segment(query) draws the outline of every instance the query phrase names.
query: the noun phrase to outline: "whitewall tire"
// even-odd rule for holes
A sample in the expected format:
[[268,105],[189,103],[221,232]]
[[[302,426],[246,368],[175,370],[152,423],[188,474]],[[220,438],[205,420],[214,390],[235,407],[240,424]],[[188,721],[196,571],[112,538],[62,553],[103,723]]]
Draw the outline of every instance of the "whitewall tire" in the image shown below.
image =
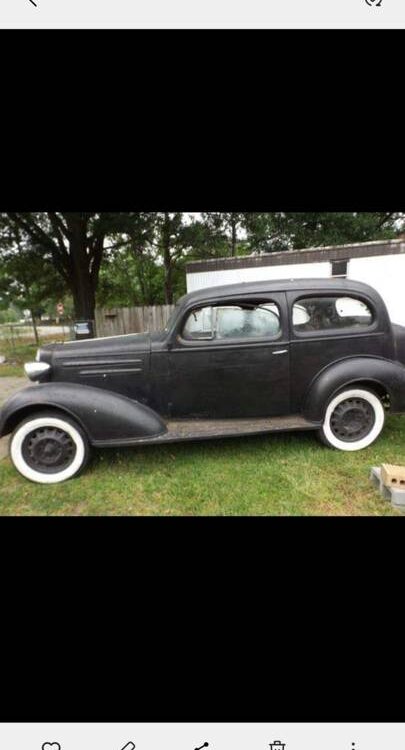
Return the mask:
[[332,399],[327,407],[323,425],[319,432],[319,436],[324,443],[331,447],[345,451],[356,451],[369,447],[377,438],[383,429],[385,418],[385,411],[380,399],[373,392],[360,388],[351,388],[341,392]]
[[18,425],[12,435],[10,442],[10,457],[15,467],[20,474],[30,481],[45,484],[53,484],[65,481],[77,475],[85,466],[89,457],[89,445],[87,437],[81,427],[71,419],[60,412],[42,412],[33,414]]

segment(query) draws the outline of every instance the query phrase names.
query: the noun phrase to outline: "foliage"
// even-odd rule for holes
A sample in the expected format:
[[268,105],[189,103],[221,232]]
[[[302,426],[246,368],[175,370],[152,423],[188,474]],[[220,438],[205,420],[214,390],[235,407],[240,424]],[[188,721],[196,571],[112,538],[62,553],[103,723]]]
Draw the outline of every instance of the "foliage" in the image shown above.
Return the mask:
[[323,212],[312,212],[310,213],[282,213],[248,214],[247,219],[248,248],[250,252],[270,252],[321,246],[345,244],[393,238],[400,232],[403,224],[402,215],[391,212]]
[[134,257],[131,249],[126,248],[118,250],[114,257],[109,257],[101,268],[99,284],[97,295],[97,305],[104,307],[111,307],[164,304],[164,271],[163,266],[158,266],[150,256],[146,255],[142,259]]
[[95,303],[104,306],[170,304],[185,292],[185,264],[191,260],[287,250],[328,245],[370,241],[395,237],[404,229],[404,214],[389,212],[289,212],[257,213],[208,212],[197,214],[178,212],[129,212],[107,213],[44,212],[0,214],[0,304],[7,307],[10,302],[37,310],[51,310],[58,298],[70,300],[76,317],[93,318]]
[[0,324],[9,323],[13,323],[18,321],[20,316],[18,314],[16,310],[10,307],[6,308],[8,309],[1,310],[0,308]]
[[45,268],[51,266],[58,275],[64,291],[68,290],[72,294],[76,318],[94,318],[95,298],[100,268],[103,259],[105,239],[108,233],[119,230],[127,220],[127,214],[119,213],[52,212],[22,213],[10,212],[1,216],[0,249],[6,247],[9,251],[11,243],[18,256],[28,247],[39,253]]
[[209,235],[214,246],[219,250],[221,255],[230,256],[236,256],[239,248],[243,247],[243,243],[240,237],[247,231],[248,213],[221,212],[202,213],[202,218],[203,224],[208,230]]
[[36,339],[38,340],[35,319],[43,313],[50,298],[54,299],[63,293],[64,289],[63,283],[50,260],[45,258],[40,248],[33,244],[30,237],[23,237],[15,226],[1,222],[0,227],[3,231],[0,234],[1,241],[0,296],[3,306],[8,306],[12,304],[22,310],[26,309],[30,311]]

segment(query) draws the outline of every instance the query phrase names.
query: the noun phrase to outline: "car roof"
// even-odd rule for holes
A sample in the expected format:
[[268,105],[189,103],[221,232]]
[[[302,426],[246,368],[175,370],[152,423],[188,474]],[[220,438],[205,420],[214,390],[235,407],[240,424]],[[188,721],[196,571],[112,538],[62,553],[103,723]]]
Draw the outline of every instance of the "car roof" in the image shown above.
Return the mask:
[[322,292],[326,291],[365,293],[375,298],[380,298],[379,294],[370,286],[362,282],[339,278],[303,278],[299,279],[284,279],[244,282],[227,285],[203,288],[185,295],[179,300],[178,304],[200,302],[208,299],[249,294],[294,291],[299,290],[311,292],[317,291]]

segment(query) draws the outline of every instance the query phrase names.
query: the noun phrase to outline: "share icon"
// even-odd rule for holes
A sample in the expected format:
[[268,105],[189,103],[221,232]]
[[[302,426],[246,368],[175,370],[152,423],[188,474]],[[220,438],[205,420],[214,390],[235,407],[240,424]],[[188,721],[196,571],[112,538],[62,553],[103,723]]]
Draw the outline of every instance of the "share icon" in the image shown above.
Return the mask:
[[208,741],[207,743],[206,741],[201,747],[197,748],[194,749],[197,750],[203,750],[201,749],[209,746],[209,745]]

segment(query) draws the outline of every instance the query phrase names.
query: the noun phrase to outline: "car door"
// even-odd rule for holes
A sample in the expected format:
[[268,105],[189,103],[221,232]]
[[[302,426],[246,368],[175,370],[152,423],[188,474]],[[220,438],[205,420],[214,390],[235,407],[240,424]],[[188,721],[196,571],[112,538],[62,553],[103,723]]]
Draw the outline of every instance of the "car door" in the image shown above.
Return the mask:
[[243,418],[289,414],[289,349],[286,299],[284,294],[278,293],[258,299],[248,297],[207,302],[187,309],[179,323],[169,351],[170,384],[169,413],[176,417]]
[[388,321],[379,315],[372,299],[364,294],[360,295],[349,291],[332,291],[326,292],[296,291],[287,293],[291,322],[291,346],[290,350],[291,370],[294,374],[291,385],[291,400],[292,410],[296,412],[301,411],[309,387],[314,378],[326,367],[344,358],[356,356],[367,356],[390,357],[392,346]]

